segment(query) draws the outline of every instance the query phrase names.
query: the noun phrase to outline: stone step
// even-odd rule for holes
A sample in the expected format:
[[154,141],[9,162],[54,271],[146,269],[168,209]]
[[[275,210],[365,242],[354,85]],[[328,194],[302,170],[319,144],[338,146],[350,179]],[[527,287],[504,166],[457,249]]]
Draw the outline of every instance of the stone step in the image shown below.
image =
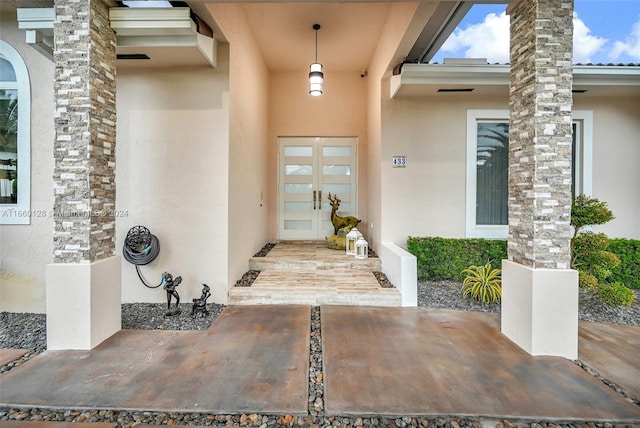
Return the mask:
[[305,259],[301,258],[297,259],[289,258],[263,257],[252,257],[249,261],[249,270],[307,270],[311,271],[318,270],[347,270],[376,271],[382,271],[380,258],[355,259],[354,257],[345,255],[344,259]]
[[401,306],[401,296],[399,290],[395,288],[382,288],[372,273],[360,270],[307,270],[263,270],[256,279],[251,287],[233,287],[229,290],[228,299],[228,305],[283,304],[329,305],[378,306]]
[[292,241],[279,242],[265,257],[254,257],[249,260],[249,270],[343,270],[347,269],[369,271],[381,271],[381,260],[377,258],[357,259],[353,256],[347,255],[343,250],[333,250],[328,248],[326,242],[320,241],[315,241],[303,243]]
[[398,289],[380,289],[383,291],[337,289],[333,290],[323,289],[302,289],[294,291],[286,288],[256,291],[248,289],[252,287],[233,287],[229,292],[228,305],[267,305],[271,304],[282,305],[292,305],[297,304],[318,306],[319,305],[377,306],[401,307],[401,298]]

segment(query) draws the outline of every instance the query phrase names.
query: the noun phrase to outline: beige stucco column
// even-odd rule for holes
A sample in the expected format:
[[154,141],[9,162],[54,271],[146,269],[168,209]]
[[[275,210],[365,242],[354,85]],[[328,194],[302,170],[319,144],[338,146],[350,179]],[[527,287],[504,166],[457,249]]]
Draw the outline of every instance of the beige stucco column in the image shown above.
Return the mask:
[[55,0],[54,47],[55,76],[54,85],[55,112],[54,173],[54,263],[46,267],[47,349],[91,349],[120,329],[121,325],[120,257],[115,255],[115,167],[116,115],[115,92],[116,44],[115,35],[109,24],[109,4],[104,0]]
[[578,276],[576,271],[570,269],[570,246],[572,118],[572,72],[573,0],[515,0],[507,9],[511,19],[511,47],[509,177],[509,219],[508,260],[503,261],[502,332],[531,355],[557,355],[577,359],[578,327]]

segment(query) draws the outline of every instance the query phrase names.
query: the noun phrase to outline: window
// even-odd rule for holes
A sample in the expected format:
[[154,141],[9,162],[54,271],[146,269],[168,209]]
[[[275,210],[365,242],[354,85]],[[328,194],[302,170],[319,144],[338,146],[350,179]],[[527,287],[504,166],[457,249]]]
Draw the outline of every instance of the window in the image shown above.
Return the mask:
[[[509,114],[508,110],[469,110],[467,114],[467,172],[466,211],[466,237],[507,239],[508,234],[508,216]],[[592,111],[573,111],[573,148],[572,155],[573,171],[572,194],[591,194]]]
[[24,62],[16,50],[10,45],[0,39],[0,224],[30,224],[30,91],[28,73]]

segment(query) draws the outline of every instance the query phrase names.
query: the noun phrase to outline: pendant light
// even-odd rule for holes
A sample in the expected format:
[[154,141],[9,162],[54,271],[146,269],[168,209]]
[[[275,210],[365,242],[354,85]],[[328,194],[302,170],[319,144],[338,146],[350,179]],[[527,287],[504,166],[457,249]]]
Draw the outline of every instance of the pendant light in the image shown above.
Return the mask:
[[322,71],[323,67],[322,64],[318,63],[317,56],[317,39],[318,31],[321,27],[320,24],[314,24],[312,28],[315,30],[315,62],[310,65],[309,80],[309,94],[313,96],[318,96],[322,95],[323,91],[323,78],[324,76]]

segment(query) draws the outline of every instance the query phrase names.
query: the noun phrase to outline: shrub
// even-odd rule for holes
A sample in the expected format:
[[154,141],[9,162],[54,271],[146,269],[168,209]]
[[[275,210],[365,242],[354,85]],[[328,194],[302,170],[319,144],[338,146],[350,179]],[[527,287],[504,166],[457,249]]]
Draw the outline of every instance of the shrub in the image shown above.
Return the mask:
[[577,270],[592,274],[600,281],[606,280],[611,274],[611,270],[620,264],[620,259],[613,253],[605,250],[609,247],[610,239],[603,233],[584,232],[574,237],[573,242],[572,267]]
[[571,267],[579,271],[579,284],[582,288],[595,290],[596,296],[610,306],[623,305],[630,305],[635,297],[634,293],[620,282],[609,284],[603,282],[613,275],[613,270],[621,263],[621,259],[615,254],[607,250],[610,244],[609,238],[603,233],[583,232],[582,229],[587,226],[607,223],[614,218],[613,213],[607,208],[606,203],[579,194],[572,200],[571,224],[574,228],[574,233],[571,242]]
[[611,269],[610,281],[614,282],[620,282],[629,288],[640,289],[640,240],[624,239],[611,239],[608,250],[617,255],[621,261],[620,265]]
[[478,266],[472,265],[460,272],[467,275],[463,280],[462,291],[464,297],[470,296],[474,299],[482,303],[492,303],[500,301],[501,297],[501,270],[492,268],[491,264],[488,263],[483,266]]
[[584,226],[604,224],[614,219],[613,213],[608,208],[605,202],[601,202],[597,199],[588,197],[584,195],[578,195],[572,199],[571,218],[571,225],[575,227],[574,237]]
[[598,282],[597,278],[593,275],[583,271],[579,271],[579,287],[587,290],[591,290],[598,286]]
[[599,299],[610,306],[629,306],[635,301],[635,295],[633,291],[620,283],[615,282],[610,284],[600,284],[596,290],[596,294]]
[[507,259],[507,240],[469,239],[457,239],[434,237],[409,237],[407,244],[408,251],[417,257],[418,277],[419,281],[451,279],[461,282],[464,278],[463,270],[472,265],[484,265],[489,261],[494,268],[501,268],[501,260]]

